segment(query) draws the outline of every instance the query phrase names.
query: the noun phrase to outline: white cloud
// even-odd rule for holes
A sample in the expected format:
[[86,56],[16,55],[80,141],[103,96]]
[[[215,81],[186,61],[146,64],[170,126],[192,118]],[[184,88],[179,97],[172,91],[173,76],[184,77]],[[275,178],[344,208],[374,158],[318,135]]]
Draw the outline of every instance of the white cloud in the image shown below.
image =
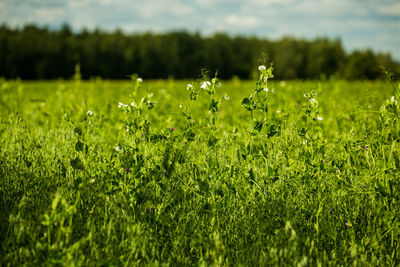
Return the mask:
[[[386,15],[391,15],[395,16],[400,17],[400,2],[395,3],[386,5],[382,5],[378,6],[378,10],[381,14]],[[399,19],[400,21],[400,18]]]
[[193,8],[186,4],[182,3],[178,0],[173,0],[157,1],[153,0],[151,1],[149,0],[144,3],[137,5],[131,6],[131,10],[136,10],[141,16],[146,17],[150,17],[158,15],[170,15],[178,17],[189,15],[193,13]]
[[93,6],[91,5],[96,4],[89,0],[69,0],[67,3],[67,7],[70,9],[77,9],[77,11],[81,8],[93,8]]
[[109,6],[113,4],[115,4],[116,1],[114,0],[99,0],[100,5],[105,6]]
[[212,8],[218,5],[223,4],[228,4],[232,1],[226,0],[194,0],[195,4],[202,7],[207,7],[211,9]]
[[242,2],[247,6],[247,5],[255,7],[270,8],[274,5],[281,6],[289,6],[295,3],[295,0],[262,0],[264,1],[256,0],[250,0]]
[[53,21],[57,21],[58,18],[62,17],[63,13],[64,15],[64,10],[60,8],[46,9],[45,7],[44,9],[40,9],[33,13],[32,18],[32,20],[37,20],[35,19],[40,18],[42,19],[42,23],[52,23]]
[[247,16],[233,15],[228,15],[225,20],[227,25],[228,26],[232,26],[237,27],[241,29],[252,28],[260,25],[260,20],[256,17]]

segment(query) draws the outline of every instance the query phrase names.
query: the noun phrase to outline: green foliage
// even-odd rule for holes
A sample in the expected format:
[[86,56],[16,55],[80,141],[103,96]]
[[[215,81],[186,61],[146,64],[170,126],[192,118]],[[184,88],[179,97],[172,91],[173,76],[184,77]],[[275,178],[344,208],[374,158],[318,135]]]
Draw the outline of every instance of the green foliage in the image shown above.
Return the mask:
[[[115,265],[167,265],[322,266],[396,266],[400,264],[400,223],[399,219],[400,171],[400,92],[399,83],[390,74],[392,86],[384,82],[349,82],[324,80],[316,82],[275,82],[269,79],[275,74],[271,65],[259,68],[255,82],[223,81],[205,76],[196,81],[144,81],[132,74],[130,82],[81,81],[27,82],[0,80],[0,262],[6,266],[31,266],[54,265],[68,266]],[[177,35],[189,43],[186,35]]]
[[276,69],[275,76],[279,79],[316,79],[325,78],[370,79],[385,78],[379,70],[380,65],[400,73],[400,65],[389,54],[375,53],[369,50],[346,53],[339,39],[318,38],[309,40],[287,37],[276,40],[261,38],[236,36],[232,37],[226,34],[218,33],[211,36],[202,36],[198,33],[172,32],[161,34],[144,33],[126,34],[118,30],[111,32],[97,29],[90,31],[73,32],[67,25],[57,30],[27,24],[21,28],[10,28],[6,26],[0,26],[0,78],[45,79],[73,78],[77,80],[98,77],[113,79],[124,79],[133,72],[140,73],[143,78],[167,78],[171,76],[179,79],[197,77],[198,69],[205,68],[220,72],[220,78],[229,79],[236,77],[247,79],[258,76],[255,67],[262,52],[267,53],[275,63]]

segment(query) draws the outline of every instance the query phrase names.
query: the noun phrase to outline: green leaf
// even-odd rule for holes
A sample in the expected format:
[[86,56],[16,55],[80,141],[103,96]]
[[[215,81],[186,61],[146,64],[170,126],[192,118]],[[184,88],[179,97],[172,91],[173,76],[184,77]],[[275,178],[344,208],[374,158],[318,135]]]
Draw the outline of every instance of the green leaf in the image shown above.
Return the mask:
[[70,159],[70,164],[73,169],[76,170],[83,170],[84,168],[84,166],[81,160],[77,157],[75,159],[71,160]]
[[185,112],[187,111],[182,111],[182,114],[186,119],[191,120],[192,118],[190,114],[191,113]]
[[79,151],[83,151],[84,149],[84,145],[85,147],[84,143],[83,143],[78,140],[76,144],[75,145],[75,150],[79,152]]
[[217,143],[218,139],[219,138],[214,137],[216,136],[211,135],[208,140],[208,144],[210,147],[215,145]]
[[185,138],[189,141],[194,141],[196,134],[192,129],[187,130],[184,134]]
[[385,167],[385,161],[383,159],[379,159],[375,162],[378,162],[376,164],[379,168],[383,170]]
[[73,134],[82,135],[82,131],[80,127],[77,126],[77,128],[76,126],[73,132],[75,133]]
[[65,166],[64,165],[63,163],[61,166],[61,173],[63,177],[66,177],[67,170]]
[[209,110],[213,112],[217,112],[219,109],[220,101],[217,101],[213,99],[211,99],[209,106]]
[[269,129],[268,130],[268,137],[271,137],[275,135],[280,132],[280,126],[278,125],[279,126],[274,125],[270,125]]
[[249,179],[254,180],[255,178],[255,177],[254,173],[253,168],[250,168],[249,172],[248,170]]
[[190,98],[192,101],[196,101],[198,97],[198,92],[193,90],[192,90],[190,94]]
[[253,101],[249,98],[245,97],[247,98],[243,98],[241,102],[241,105],[248,110],[251,111],[255,110],[256,106]]
[[254,135],[255,135],[259,134],[263,126],[263,121],[250,120],[249,125],[247,130],[249,134]]
[[24,159],[24,161],[27,167],[29,168],[32,164],[32,162],[26,159]]

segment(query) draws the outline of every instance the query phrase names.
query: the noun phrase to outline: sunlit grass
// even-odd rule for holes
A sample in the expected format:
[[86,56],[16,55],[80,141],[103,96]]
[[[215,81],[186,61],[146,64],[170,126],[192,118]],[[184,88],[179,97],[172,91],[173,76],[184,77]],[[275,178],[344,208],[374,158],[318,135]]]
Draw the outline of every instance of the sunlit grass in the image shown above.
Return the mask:
[[304,82],[244,81],[221,81],[205,77],[197,81],[177,81],[173,80],[139,81],[134,76],[131,81],[67,81],[37,82],[1,81],[0,86],[0,184],[1,192],[0,215],[1,262],[7,265],[150,265],[300,265],[398,265],[400,260],[399,227],[400,152],[399,139],[399,96],[387,82],[308,81]]

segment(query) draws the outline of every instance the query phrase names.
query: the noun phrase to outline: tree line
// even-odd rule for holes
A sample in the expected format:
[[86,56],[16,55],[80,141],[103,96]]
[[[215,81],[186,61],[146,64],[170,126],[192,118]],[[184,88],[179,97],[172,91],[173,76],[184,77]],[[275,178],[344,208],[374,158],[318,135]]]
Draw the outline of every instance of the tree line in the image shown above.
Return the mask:
[[153,33],[144,33],[126,34],[119,30],[108,32],[98,29],[90,31],[84,29],[75,33],[67,24],[58,29],[51,29],[34,25],[27,25],[21,28],[13,28],[3,25],[0,29],[0,78],[43,79],[72,78],[77,64],[81,66],[82,78],[100,77],[114,79],[124,79],[132,73],[137,73],[144,78],[197,78],[202,68],[212,71],[218,71],[221,78],[229,79],[233,77],[244,79],[252,78],[257,70],[261,53],[267,54],[274,65],[274,71],[276,79],[313,79],[334,77],[348,79],[378,79],[384,77],[381,67],[400,72],[400,64],[392,59],[390,54],[374,52],[370,50],[362,50],[346,53],[339,39],[319,38],[310,40],[285,37],[278,40],[270,40],[266,38],[238,36],[232,36],[222,33],[217,33],[211,36],[203,36],[198,33],[189,33],[185,31],[178,31],[159,34]]

